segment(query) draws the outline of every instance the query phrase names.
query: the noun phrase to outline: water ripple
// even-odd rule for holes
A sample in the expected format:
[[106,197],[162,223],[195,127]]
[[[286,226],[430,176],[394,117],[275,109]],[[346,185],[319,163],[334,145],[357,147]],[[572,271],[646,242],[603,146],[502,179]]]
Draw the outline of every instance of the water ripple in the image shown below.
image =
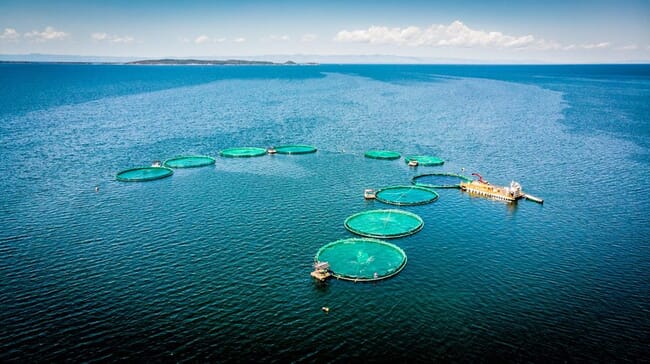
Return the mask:
[[[643,167],[629,156],[646,152],[642,146],[610,134],[570,131],[571,109],[585,106],[572,100],[577,90],[565,93],[527,84],[457,77],[432,81],[429,73],[416,82],[394,82],[330,72],[324,78],[299,80],[275,79],[222,80],[191,87],[109,97],[3,117],[0,135],[3,144],[2,191],[11,191],[0,200],[0,323],[0,361],[244,361],[295,362],[414,361],[564,361],[632,361],[648,351],[640,340],[648,331],[648,231],[647,199],[638,183],[622,188],[616,183],[643,178]],[[344,219],[356,212],[384,207],[380,203],[363,201],[362,189],[407,183],[413,175],[433,171],[459,172],[479,170],[497,185],[517,178],[528,192],[547,198],[543,206],[523,201],[514,206],[469,196],[457,190],[444,190],[435,204],[406,208],[424,218],[425,229],[410,237],[393,240],[408,254],[409,264],[398,276],[370,285],[333,280],[317,286],[308,275],[315,252],[325,243],[352,236],[342,226]],[[310,143],[320,148],[316,154],[235,159],[218,157],[213,167],[176,171],[171,178],[145,183],[120,183],[114,180],[115,171],[183,153],[217,155],[218,150],[233,146],[266,146],[286,143]],[[374,147],[441,156],[445,166],[409,168],[402,162],[364,159],[363,152]]]

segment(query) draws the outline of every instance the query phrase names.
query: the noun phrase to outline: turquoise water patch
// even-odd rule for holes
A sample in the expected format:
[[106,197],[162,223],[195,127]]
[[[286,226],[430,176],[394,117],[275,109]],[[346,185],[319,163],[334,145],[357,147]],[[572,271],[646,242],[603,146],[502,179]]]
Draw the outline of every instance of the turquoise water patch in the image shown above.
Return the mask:
[[193,168],[206,166],[210,165],[215,164],[215,159],[211,157],[205,156],[180,156],[165,160],[164,166],[171,168]]
[[408,163],[412,161],[416,161],[419,165],[424,166],[438,166],[444,164],[444,160],[440,158],[434,156],[420,155],[408,155],[410,156],[405,156],[405,162]]
[[234,148],[229,148],[222,150],[219,154],[224,157],[230,157],[234,158],[239,157],[253,157],[262,156],[267,154],[267,150],[263,148],[255,147],[232,147]]
[[118,181],[131,182],[138,182],[149,181],[163,178],[171,176],[174,173],[171,169],[163,167],[139,167],[125,170],[117,173],[116,178]]
[[414,185],[427,188],[460,188],[460,182],[468,182],[472,180],[472,179],[466,176],[461,175],[452,173],[429,173],[414,176],[411,180]]
[[366,158],[379,159],[391,160],[398,159],[401,157],[400,153],[394,151],[384,150],[369,150],[364,154]]
[[317,148],[307,145],[281,145],[274,148],[278,154],[307,154],[316,152]]
[[420,205],[430,203],[436,201],[440,196],[434,191],[427,188],[416,186],[392,186],[390,187],[383,188],[376,192],[376,199],[381,202],[395,205],[404,206]]
[[402,210],[390,209],[392,210],[373,210],[361,212],[348,217],[343,224],[349,231],[362,236],[377,238],[395,238],[407,236],[415,233],[422,229],[424,222],[418,215]]
[[407,259],[406,255],[403,250],[395,245],[375,239],[361,238],[351,238],[337,241],[327,244],[318,251],[315,257],[316,262],[328,262],[335,277],[342,279],[357,281],[374,281],[387,278],[393,276],[401,271],[405,266]]

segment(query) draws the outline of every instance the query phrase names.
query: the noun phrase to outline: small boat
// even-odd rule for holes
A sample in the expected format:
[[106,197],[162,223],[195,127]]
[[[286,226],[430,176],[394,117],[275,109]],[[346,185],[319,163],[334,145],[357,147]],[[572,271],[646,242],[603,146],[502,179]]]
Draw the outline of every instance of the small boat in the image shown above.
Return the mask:
[[267,154],[276,154],[277,152],[277,150],[273,147],[269,147],[267,150]]
[[509,202],[513,202],[521,198],[525,197],[520,184],[514,181],[508,187],[492,185],[487,181],[478,173],[472,173],[473,176],[477,176],[479,180],[474,180],[470,182],[461,181],[460,186],[461,190],[478,195],[497,199]]
[[367,199],[374,199],[376,198],[376,194],[374,189],[365,189],[364,192],[364,198]]
[[419,164],[417,160],[411,160],[408,162],[408,166],[413,167],[417,167]]
[[159,160],[154,160],[151,165],[153,167],[161,167],[162,165],[161,161]]
[[315,262],[313,268],[314,266],[314,271],[312,271],[310,275],[314,278],[320,281],[324,281],[328,278],[332,276],[330,269],[329,271],[330,266],[328,262]]

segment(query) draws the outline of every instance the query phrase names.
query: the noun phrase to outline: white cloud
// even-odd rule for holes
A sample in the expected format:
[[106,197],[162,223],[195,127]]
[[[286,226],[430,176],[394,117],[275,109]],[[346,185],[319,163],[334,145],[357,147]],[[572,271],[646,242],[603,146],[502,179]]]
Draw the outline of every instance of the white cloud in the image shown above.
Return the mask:
[[113,43],[131,43],[135,41],[135,38],[134,38],[130,36],[126,36],[118,37],[120,36],[116,36],[110,41]]
[[580,46],[581,48],[586,49],[596,49],[609,48],[611,45],[611,43],[607,42],[602,42],[600,43],[588,44],[584,44]]
[[131,36],[125,36],[113,35],[101,32],[96,32],[98,33],[93,33],[91,34],[91,38],[96,41],[106,41],[112,43],[121,43],[125,44],[134,42],[135,40],[136,39]]
[[28,38],[32,38],[37,41],[41,41],[60,40],[67,38],[69,34],[62,31],[57,31],[54,27],[48,26],[41,32],[35,30],[31,32],[25,33],[24,36]]
[[[333,40],[341,42],[353,42],[375,44],[388,44],[415,47],[426,46],[431,47],[486,48],[507,49],[550,50],[569,51],[578,49],[593,50],[609,48],[613,45],[609,42],[575,45],[576,44],[564,45],[553,40],[537,39],[532,35],[523,35],[519,36],[509,35],[496,31],[474,30],[457,19],[449,25],[434,24],[425,29],[415,26],[389,28],[384,26],[372,26],[366,29],[347,31],[349,30],[340,30]],[[637,49],[631,45],[620,49]]]
[[206,35],[199,35],[194,41],[194,43],[198,44],[202,44],[205,43],[210,42],[210,38]]
[[[553,49],[560,49],[566,51],[571,51],[579,49],[589,50],[598,49],[602,49],[611,47],[611,43],[607,42],[599,42],[601,43],[585,44],[581,44],[559,45],[559,47]],[[628,48],[623,47],[618,49],[635,49],[633,48]]]
[[233,42],[238,43],[242,43],[246,41],[246,39],[242,37],[237,37],[239,38],[235,38],[233,41]]
[[311,42],[317,39],[317,35],[308,33],[309,34],[306,34],[302,35],[301,40],[303,42]]
[[92,39],[95,40],[100,41],[105,40],[108,38],[108,34],[106,33],[92,33],[91,36]]
[[289,41],[290,39],[291,38],[287,35],[270,35],[268,38],[268,40],[275,41]]
[[561,44],[557,42],[552,40],[548,41],[544,39],[540,39],[535,41],[533,45],[528,48],[533,48],[539,50],[559,50],[564,48],[565,47]]
[[617,49],[621,50],[638,50],[639,48],[639,46],[635,44],[627,44],[629,45],[622,46]]
[[209,36],[205,35],[201,35],[196,38],[195,37],[194,43],[198,44],[213,43],[221,43],[226,41],[227,39],[222,37],[220,38],[210,38]]
[[15,40],[20,37],[20,35],[15,29],[11,28],[5,28],[3,32],[0,35],[0,39],[13,40]]
[[500,32],[489,32],[471,29],[460,21],[457,20],[448,25],[435,24],[425,29],[414,26],[409,26],[405,28],[391,28],[380,26],[372,26],[366,30],[340,31],[334,39],[343,42],[361,42],[375,44],[393,44],[411,46],[464,47],[526,48],[535,45],[536,41],[532,35],[516,36],[507,35]]

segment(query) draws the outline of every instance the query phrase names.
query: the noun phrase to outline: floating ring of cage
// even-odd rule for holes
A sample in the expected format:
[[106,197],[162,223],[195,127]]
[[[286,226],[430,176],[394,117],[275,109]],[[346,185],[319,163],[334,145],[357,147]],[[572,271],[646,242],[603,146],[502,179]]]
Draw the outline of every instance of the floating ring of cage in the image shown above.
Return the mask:
[[[460,188],[460,182],[469,182],[473,180],[468,177],[458,174],[450,173],[429,173],[415,176],[411,179],[412,183],[416,186],[424,187],[429,188]],[[426,183],[428,182],[435,182],[433,183]]]
[[118,181],[131,182],[139,182],[155,180],[171,176],[173,174],[173,170],[169,168],[165,167],[154,167],[150,166],[148,167],[140,167],[128,169],[117,173],[116,178]]
[[375,197],[378,201],[389,204],[402,206],[419,205],[430,203],[436,201],[439,197],[438,193],[428,188],[416,186],[392,186],[390,187],[382,188],[375,193]]
[[234,157],[232,158],[241,157],[251,157],[262,156],[267,154],[267,150],[263,148],[253,147],[236,147],[232,148],[228,148],[220,151],[220,155],[224,157]]
[[407,256],[402,249],[393,244],[376,239],[362,238],[352,238],[335,241],[327,244],[319,249],[315,257],[315,262],[329,262],[329,268],[333,276],[340,279],[354,281],[375,281],[391,277],[399,273],[405,266],[407,262]]
[[318,149],[312,146],[306,145],[292,144],[294,145],[283,145],[274,147],[275,151],[279,154],[302,154],[315,153]]
[[391,160],[399,159],[401,157],[400,153],[394,151],[384,150],[368,150],[364,155],[365,157],[374,159]]
[[397,238],[411,235],[421,230],[424,224],[423,220],[417,215],[403,210],[393,209],[383,209],[381,210],[371,210],[358,213],[347,218],[344,223],[345,228],[351,232],[362,236],[374,238]]
[[188,168],[201,167],[210,165],[215,164],[215,159],[208,156],[193,155],[189,156],[180,156],[168,159],[164,161],[164,166],[170,168]]
[[434,156],[416,155],[411,155],[409,156],[405,156],[405,161],[408,165],[411,161],[416,161],[418,165],[425,166],[436,166],[443,165],[445,161],[440,158]]

